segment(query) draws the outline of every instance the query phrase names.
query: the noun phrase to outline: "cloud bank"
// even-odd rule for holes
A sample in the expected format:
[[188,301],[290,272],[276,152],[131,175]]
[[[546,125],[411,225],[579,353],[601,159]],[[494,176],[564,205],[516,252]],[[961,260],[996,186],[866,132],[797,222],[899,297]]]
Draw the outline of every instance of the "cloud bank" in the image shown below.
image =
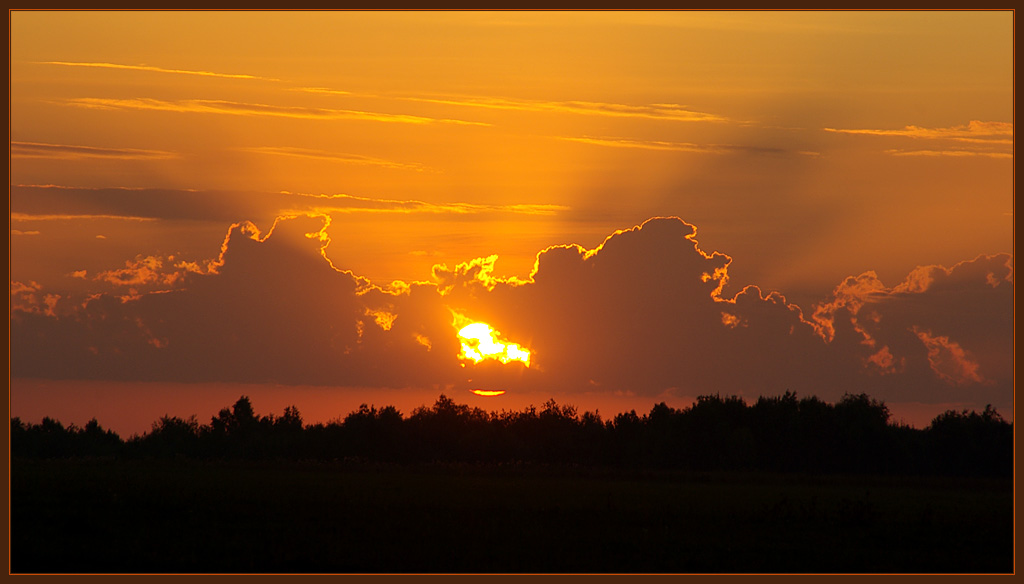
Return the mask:
[[[541,251],[527,280],[493,276],[495,256],[434,268],[430,280],[379,287],[327,259],[329,216],[280,217],[265,234],[248,221],[231,225],[218,258],[203,266],[141,256],[116,269],[84,276],[117,289],[80,299],[53,297],[33,283],[11,283],[11,372],[14,377],[187,381],[227,381],[316,385],[546,391],[562,397],[577,391],[652,397],[722,393],[754,397],[792,391],[834,400],[847,392],[865,392],[885,401],[993,404],[1006,411],[1011,407],[1013,382],[1013,272],[1010,254],[985,255],[950,267],[922,266],[891,287],[869,272],[847,278],[822,302],[804,312],[779,293],[748,286],[729,298],[723,294],[733,257],[700,249],[696,227],[678,218],[657,218],[612,234],[595,249],[560,244]],[[530,351],[530,364],[460,360],[456,325],[468,320],[486,323]]]

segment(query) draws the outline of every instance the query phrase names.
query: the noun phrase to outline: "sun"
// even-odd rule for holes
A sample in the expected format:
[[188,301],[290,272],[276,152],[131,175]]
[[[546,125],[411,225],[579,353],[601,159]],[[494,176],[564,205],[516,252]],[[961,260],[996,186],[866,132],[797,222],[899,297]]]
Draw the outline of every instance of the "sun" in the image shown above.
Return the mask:
[[478,363],[486,359],[493,359],[505,364],[515,361],[520,362],[529,368],[530,361],[530,351],[517,344],[502,339],[501,335],[488,324],[481,322],[473,322],[461,327],[458,331],[458,336],[461,342],[461,350],[459,356],[461,360]]
[[505,390],[491,390],[477,389],[473,389],[469,391],[479,396],[488,397],[500,396],[506,393]]

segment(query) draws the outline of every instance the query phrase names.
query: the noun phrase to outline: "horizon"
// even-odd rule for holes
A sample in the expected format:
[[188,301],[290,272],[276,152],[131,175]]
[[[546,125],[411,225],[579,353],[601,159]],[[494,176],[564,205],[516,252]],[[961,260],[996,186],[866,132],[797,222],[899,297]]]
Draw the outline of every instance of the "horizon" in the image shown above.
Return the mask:
[[[536,392],[514,394],[507,399],[475,395],[470,391],[460,394],[433,389],[379,391],[323,387],[289,387],[286,393],[264,384],[214,384],[208,385],[124,382],[75,382],[72,386],[51,380],[17,380],[31,387],[31,393],[24,387],[20,393],[33,396],[16,406],[26,415],[16,416],[24,423],[38,424],[46,417],[68,426],[84,427],[90,420],[96,420],[103,429],[113,431],[123,439],[147,434],[162,417],[175,417],[186,420],[193,416],[199,424],[208,424],[223,408],[229,408],[241,397],[249,398],[257,415],[280,416],[286,407],[296,407],[305,426],[338,422],[364,405],[378,408],[392,406],[406,419],[418,408],[429,408],[443,395],[456,403],[483,410],[490,414],[540,409],[550,400],[576,409],[578,415],[589,412],[599,415],[603,422],[611,421],[615,416],[633,411],[644,417],[660,402],[677,410],[687,409],[696,403],[700,396],[686,397],[670,396],[667,401],[635,396],[610,396],[580,395],[576,401],[560,401]],[[954,404],[892,403],[880,400],[890,412],[889,424],[926,429],[936,417],[947,412],[984,411]],[[742,399],[750,407],[759,399],[779,397],[784,394],[746,397],[723,394],[709,394]],[[140,385],[157,386],[141,396],[137,392]],[[88,393],[88,397],[69,399],[68,392]],[[1012,414],[996,410],[1002,418],[1012,424]],[[796,394],[798,400],[818,396]],[[164,396],[154,403],[153,394]],[[822,400],[834,405],[837,400]]]

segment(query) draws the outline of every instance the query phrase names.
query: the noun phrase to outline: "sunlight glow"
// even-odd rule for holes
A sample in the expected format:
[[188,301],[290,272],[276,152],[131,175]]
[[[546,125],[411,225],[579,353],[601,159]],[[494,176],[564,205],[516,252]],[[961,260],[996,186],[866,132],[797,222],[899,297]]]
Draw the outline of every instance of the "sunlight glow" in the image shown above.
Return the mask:
[[530,352],[515,343],[509,343],[500,339],[500,334],[487,324],[479,322],[475,322],[462,327],[458,332],[462,347],[459,358],[477,363],[485,359],[493,359],[505,364],[515,361],[521,362],[528,367],[530,359]]
[[503,390],[494,390],[472,389],[471,392],[477,395],[482,396],[488,397],[493,396],[498,396],[503,394],[506,392]]

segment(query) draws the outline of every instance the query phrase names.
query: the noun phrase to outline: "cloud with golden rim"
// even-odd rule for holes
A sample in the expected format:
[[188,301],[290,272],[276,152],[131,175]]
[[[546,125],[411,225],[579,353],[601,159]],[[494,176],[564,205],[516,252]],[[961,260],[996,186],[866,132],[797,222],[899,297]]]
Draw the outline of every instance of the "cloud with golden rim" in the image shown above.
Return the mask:
[[[1007,253],[980,257],[951,266],[921,266],[896,285],[884,285],[873,272],[846,279],[807,316],[779,292],[748,285],[735,293],[726,291],[732,256],[700,248],[696,227],[676,217],[659,217],[609,235],[597,248],[557,244],[540,251],[527,280],[495,276],[493,255],[435,269],[433,282],[401,283],[382,289],[327,258],[329,216],[282,216],[266,232],[245,221],[230,226],[217,259],[200,266],[141,255],[88,280],[100,284],[119,284],[112,290],[77,299],[52,293],[33,283],[12,283],[11,343],[13,376],[195,381],[233,381],[390,387],[500,388],[508,391],[623,392],[652,397],[683,390],[688,395],[718,392],[752,396],[790,391],[832,399],[867,389],[879,400],[950,403],[969,397],[1004,408],[1013,388],[1012,259]],[[483,322],[529,353],[530,367],[512,367],[492,359],[460,363],[459,324]]]

